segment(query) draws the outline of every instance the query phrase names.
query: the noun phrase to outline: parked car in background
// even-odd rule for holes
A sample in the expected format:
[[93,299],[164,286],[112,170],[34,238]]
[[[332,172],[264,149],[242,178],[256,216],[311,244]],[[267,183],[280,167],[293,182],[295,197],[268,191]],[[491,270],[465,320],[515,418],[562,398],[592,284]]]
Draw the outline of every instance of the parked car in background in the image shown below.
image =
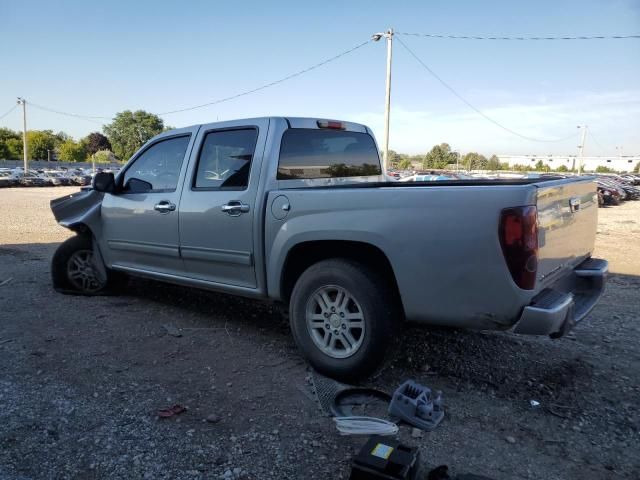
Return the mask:
[[605,185],[598,182],[597,187],[598,192],[602,195],[603,203],[600,205],[619,205],[621,201],[621,196],[618,190],[609,187]]
[[21,174],[19,178],[19,182],[21,186],[29,187],[33,186],[42,187],[50,185],[49,181],[45,178],[41,177],[37,172],[28,172],[25,174]]
[[68,185],[69,183],[64,178],[61,173],[54,172],[50,171],[45,171],[37,175],[44,179],[49,185],[54,186]]
[[13,175],[10,171],[0,171],[0,188],[18,186],[19,182],[18,178]]

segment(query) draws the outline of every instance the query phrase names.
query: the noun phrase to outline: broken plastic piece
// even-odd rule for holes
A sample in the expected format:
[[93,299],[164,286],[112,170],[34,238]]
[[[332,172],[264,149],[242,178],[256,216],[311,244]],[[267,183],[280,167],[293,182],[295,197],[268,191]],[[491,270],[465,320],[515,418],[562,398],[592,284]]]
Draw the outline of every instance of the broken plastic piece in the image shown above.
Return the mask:
[[186,411],[186,407],[182,406],[183,405],[176,404],[171,407],[159,410],[157,415],[161,418],[168,418],[182,413]]
[[444,412],[441,392],[437,391],[434,397],[430,388],[419,384],[411,380],[406,380],[394,393],[389,408],[389,414],[425,431],[430,431],[436,428],[444,416]]

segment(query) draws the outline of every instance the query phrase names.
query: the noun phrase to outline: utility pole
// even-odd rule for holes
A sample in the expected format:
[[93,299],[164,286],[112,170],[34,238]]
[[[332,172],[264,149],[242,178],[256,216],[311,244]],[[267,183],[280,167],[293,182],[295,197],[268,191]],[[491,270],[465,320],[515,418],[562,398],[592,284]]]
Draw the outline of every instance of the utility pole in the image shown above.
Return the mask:
[[393,37],[394,33],[392,28],[389,28],[385,33],[377,33],[372,36],[373,41],[379,41],[383,36],[386,40],[387,48],[386,75],[386,88],[385,105],[384,126],[383,149],[383,172],[386,176],[389,163],[389,136],[390,114],[391,88],[392,55],[393,41]]
[[17,103],[22,105],[23,113],[23,149],[24,171],[25,176],[28,171],[28,157],[27,134],[26,111],[26,99],[19,97],[17,99]]
[[582,173],[584,158],[584,151],[588,127],[589,126],[585,125],[583,126],[579,126],[576,128],[582,129],[582,135],[581,144],[579,147],[579,151],[580,157],[579,155],[578,175],[581,175]]

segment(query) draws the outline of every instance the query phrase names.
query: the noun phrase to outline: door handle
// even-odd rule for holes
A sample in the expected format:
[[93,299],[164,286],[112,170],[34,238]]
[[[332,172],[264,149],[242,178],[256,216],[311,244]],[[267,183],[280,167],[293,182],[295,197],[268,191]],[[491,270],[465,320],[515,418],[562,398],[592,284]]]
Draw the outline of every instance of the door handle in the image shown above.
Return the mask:
[[242,203],[238,201],[231,201],[222,207],[222,211],[226,213],[231,216],[238,216],[244,213],[248,213],[250,209],[249,205]]
[[168,213],[176,210],[176,205],[170,202],[165,200],[158,203],[154,206],[154,210],[155,210],[161,213]]

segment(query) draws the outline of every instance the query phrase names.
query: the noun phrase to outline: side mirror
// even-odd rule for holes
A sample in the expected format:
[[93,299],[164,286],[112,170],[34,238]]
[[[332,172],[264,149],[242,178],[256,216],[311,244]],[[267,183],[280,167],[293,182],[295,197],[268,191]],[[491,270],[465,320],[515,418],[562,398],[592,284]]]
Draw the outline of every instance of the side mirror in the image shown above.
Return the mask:
[[115,178],[113,172],[99,172],[94,176],[92,184],[93,189],[99,192],[113,193],[115,190]]
[[130,178],[124,186],[123,191],[125,193],[143,193],[151,191],[153,188],[152,184],[146,181],[140,179],[134,178]]

